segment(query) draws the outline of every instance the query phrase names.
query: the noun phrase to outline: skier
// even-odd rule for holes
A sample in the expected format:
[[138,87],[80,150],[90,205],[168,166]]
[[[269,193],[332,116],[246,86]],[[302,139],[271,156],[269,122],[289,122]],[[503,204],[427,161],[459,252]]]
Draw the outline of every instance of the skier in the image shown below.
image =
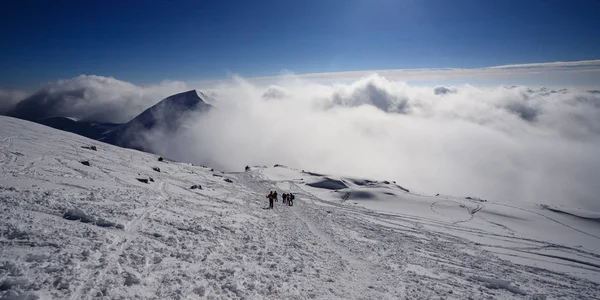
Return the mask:
[[287,199],[288,203],[289,206],[293,206],[293,201],[295,197],[292,193],[290,193],[287,195],[288,201]]
[[273,209],[274,195],[273,191],[269,191],[271,192],[265,197],[269,199],[269,209]]

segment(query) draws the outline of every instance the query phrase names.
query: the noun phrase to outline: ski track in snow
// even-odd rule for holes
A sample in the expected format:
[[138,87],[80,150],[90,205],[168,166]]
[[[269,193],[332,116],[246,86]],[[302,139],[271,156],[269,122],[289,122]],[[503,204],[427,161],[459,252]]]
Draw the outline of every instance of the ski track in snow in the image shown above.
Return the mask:
[[[501,204],[471,204],[454,199],[435,199],[426,205],[429,214],[420,214],[407,210],[402,213],[369,209],[348,201],[329,201],[298,180],[275,177],[262,167],[238,173],[224,173],[189,164],[157,160],[156,155],[111,146],[68,133],[12,118],[0,117],[0,209],[4,213],[0,223],[0,299],[375,299],[600,299],[600,254],[598,250],[542,240],[523,234],[516,223],[504,222],[490,214],[482,215],[489,208]],[[273,210],[265,209],[268,190],[295,192],[294,206],[283,205],[280,198]],[[562,225],[593,239],[597,234],[526,208],[512,207]],[[74,207],[97,220],[89,223],[62,218],[65,211]],[[135,179],[150,177],[155,181],[144,184]],[[547,263],[566,267],[565,271],[547,267]],[[99,219],[119,224],[123,228],[108,226]],[[98,151],[80,148],[94,144]],[[81,165],[82,160],[90,161],[90,166]],[[199,183],[203,189],[189,189]],[[151,169],[160,166],[160,173]]]

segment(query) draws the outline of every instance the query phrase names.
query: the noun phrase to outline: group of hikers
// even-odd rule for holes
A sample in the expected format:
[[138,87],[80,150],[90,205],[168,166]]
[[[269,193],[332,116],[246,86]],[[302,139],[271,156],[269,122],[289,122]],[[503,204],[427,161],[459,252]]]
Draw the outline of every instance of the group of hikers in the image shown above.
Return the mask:
[[[269,199],[269,209],[273,209],[274,203],[278,201],[278,196],[277,191],[270,191],[270,193],[265,197]],[[282,194],[282,203],[291,206],[293,206],[293,201],[296,197],[290,192],[291,193],[286,193]]]

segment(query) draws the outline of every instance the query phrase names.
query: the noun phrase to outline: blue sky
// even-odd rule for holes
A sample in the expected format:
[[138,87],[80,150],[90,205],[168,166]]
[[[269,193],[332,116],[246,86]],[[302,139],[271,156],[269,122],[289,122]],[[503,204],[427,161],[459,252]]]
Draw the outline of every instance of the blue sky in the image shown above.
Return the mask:
[[0,5],[0,88],[32,88],[43,82],[85,74],[109,76],[141,84],[166,80],[199,80],[224,78],[231,72],[249,77],[276,75],[284,69],[299,73],[334,72],[360,70],[428,68],[476,68],[507,64],[600,59],[599,17],[600,0],[522,0],[452,0],[357,0],[201,1],[22,1],[3,1]]

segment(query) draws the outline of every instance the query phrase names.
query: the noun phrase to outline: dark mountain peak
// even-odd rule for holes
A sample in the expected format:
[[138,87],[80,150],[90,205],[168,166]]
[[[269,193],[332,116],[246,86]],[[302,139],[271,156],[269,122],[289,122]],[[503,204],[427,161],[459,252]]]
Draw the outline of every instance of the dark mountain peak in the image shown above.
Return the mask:
[[182,126],[191,115],[198,113],[204,113],[209,111],[213,107],[204,101],[209,98],[206,94],[193,90],[185,92],[173,95],[162,100],[160,102],[149,108],[127,123],[115,130],[109,133],[104,139],[106,142],[129,148],[143,150],[147,150],[147,142],[145,139],[144,134],[156,129],[164,133],[169,132],[173,132]]
[[191,90],[189,91],[173,95],[164,99],[155,105],[149,108],[128,123],[130,125],[140,126],[146,129],[150,129],[158,125],[158,126],[163,125],[172,128],[172,125],[179,125],[183,116],[189,113],[196,112],[203,112],[208,110],[212,107],[204,101],[199,95],[209,98],[201,92],[200,94],[195,90]]
[[[146,123],[151,120],[164,122],[165,121],[169,122],[172,118],[179,119],[183,114],[198,111],[207,111],[211,106],[205,101],[210,98],[203,93],[195,90],[188,91],[170,96],[162,100],[155,105],[149,108],[133,119],[129,123],[143,121],[145,127],[147,127]],[[149,125],[154,126],[154,123]]]
[[[200,103],[207,103],[200,97],[199,93],[195,90],[188,91],[173,95],[166,98],[162,100],[159,104],[166,105],[164,104],[174,105],[182,107],[194,108]],[[204,96],[204,93],[199,92]]]
[[183,95],[191,97],[195,97],[194,96],[199,98],[198,93],[198,91],[194,89],[191,90],[177,94],[170,96],[167,98],[172,98],[178,96]]

